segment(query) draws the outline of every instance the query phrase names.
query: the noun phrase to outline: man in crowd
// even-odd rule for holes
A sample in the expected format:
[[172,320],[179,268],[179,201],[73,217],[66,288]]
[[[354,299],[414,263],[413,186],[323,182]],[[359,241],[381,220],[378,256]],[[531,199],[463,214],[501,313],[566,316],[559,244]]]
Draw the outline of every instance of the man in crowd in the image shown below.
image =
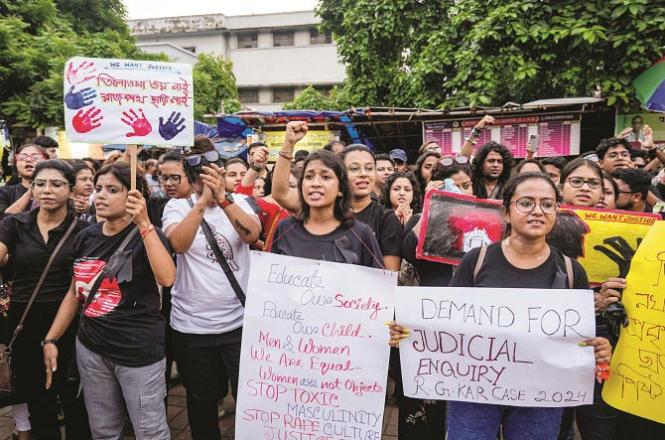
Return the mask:
[[395,164],[388,154],[376,154],[376,177],[374,189],[374,194],[377,198],[380,197],[383,186],[385,182],[386,178],[395,172]]
[[404,173],[408,172],[408,167],[407,163],[408,161],[406,152],[402,149],[394,149],[390,151],[389,156],[390,159],[393,160],[394,166],[394,171],[398,172],[402,172]]
[[324,150],[332,152],[334,154],[339,154],[343,151],[345,147],[344,143],[338,140],[335,140],[330,142],[324,146]]
[[34,138],[32,142],[33,143],[40,146],[46,151],[49,156],[49,159],[57,159],[59,155],[59,145],[57,141],[50,137],[45,135],[41,135]]
[[542,165],[545,167],[546,172],[554,182],[557,186],[560,182],[561,173],[568,161],[563,157],[548,157],[541,160]]
[[511,175],[513,157],[509,150],[504,146],[495,142],[489,142],[482,147],[472,161],[472,167],[473,193],[479,198],[492,199],[496,199],[500,198],[502,188]]
[[631,152],[631,160],[636,168],[642,169],[646,166],[649,161],[648,158],[648,154],[646,150],[642,150],[633,149]]
[[614,172],[613,177],[618,187],[619,191],[616,200],[616,208],[626,210],[640,212],[648,212],[647,196],[651,185],[652,177],[649,173],[641,169],[622,168]]
[[634,166],[631,159],[631,147],[629,143],[626,139],[612,138],[602,139],[596,149],[596,152],[599,160],[598,164],[602,167],[604,171],[611,175],[617,170],[627,168],[633,168]]

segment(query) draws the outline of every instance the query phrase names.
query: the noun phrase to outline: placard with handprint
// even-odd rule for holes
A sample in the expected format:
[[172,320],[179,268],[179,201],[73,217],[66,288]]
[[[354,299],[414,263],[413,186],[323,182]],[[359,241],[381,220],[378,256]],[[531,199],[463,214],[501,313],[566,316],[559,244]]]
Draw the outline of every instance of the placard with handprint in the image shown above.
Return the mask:
[[192,65],[149,61],[75,57],[66,62],[64,74],[64,106],[66,130],[70,141],[81,142],[125,144],[146,144],[180,146],[192,146],[194,134]]

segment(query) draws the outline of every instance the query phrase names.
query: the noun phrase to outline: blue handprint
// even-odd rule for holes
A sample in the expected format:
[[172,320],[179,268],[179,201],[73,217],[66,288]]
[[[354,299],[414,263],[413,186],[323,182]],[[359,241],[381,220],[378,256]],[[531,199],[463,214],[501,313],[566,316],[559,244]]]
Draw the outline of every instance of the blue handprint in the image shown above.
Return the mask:
[[95,90],[89,87],[88,87],[74,93],[75,86],[72,85],[69,91],[64,98],[65,103],[69,109],[76,110],[89,105],[92,104],[94,99],[97,95]]
[[166,123],[164,123],[163,117],[159,117],[159,132],[162,137],[166,140],[171,140],[180,133],[187,127],[184,125],[185,119],[183,116],[181,119],[181,113],[173,111],[169,117]]

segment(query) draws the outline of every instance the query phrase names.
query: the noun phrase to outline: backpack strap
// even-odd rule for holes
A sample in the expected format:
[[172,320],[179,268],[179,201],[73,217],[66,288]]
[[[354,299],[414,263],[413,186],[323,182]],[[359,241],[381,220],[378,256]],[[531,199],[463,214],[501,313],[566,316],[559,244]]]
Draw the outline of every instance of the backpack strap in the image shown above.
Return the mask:
[[574,285],[574,275],[572,262],[571,258],[566,255],[563,255],[567,277],[568,283],[568,287],[569,289],[573,289]]
[[487,249],[487,245],[483,244],[480,248],[479,254],[478,257],[473,273],[473,277],[474,285],[478,274],[480,271],[484,261],[486,254]]

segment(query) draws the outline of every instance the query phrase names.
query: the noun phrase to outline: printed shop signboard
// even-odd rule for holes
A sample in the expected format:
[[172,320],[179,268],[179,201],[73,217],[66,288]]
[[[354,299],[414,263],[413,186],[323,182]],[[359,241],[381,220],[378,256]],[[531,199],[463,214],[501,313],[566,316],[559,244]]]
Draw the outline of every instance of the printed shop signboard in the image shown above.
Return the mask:
[[[612,277],[625,277],[630,266],[630,260],[648,231],[661,216],[654,214],[592,208],[582,208],[563,205],[557,217],[557,222],[547,241],[569,256],[578,260],[586,270],[590,283],[599,284]],[[500,241],[506,228],[501,202],[493,200],[435,190],[426,195],[416,258],[454,265],[459,263],[466,252],[484,244],[488,245]]]
[[66,62],[64,76],[64,105],[66,130],[69,141],[78,142],[127,144],[146,144],[180,146],[193,146],[194,123],[193,112],[194,96],[191,65],[149,61],[74,57]]

